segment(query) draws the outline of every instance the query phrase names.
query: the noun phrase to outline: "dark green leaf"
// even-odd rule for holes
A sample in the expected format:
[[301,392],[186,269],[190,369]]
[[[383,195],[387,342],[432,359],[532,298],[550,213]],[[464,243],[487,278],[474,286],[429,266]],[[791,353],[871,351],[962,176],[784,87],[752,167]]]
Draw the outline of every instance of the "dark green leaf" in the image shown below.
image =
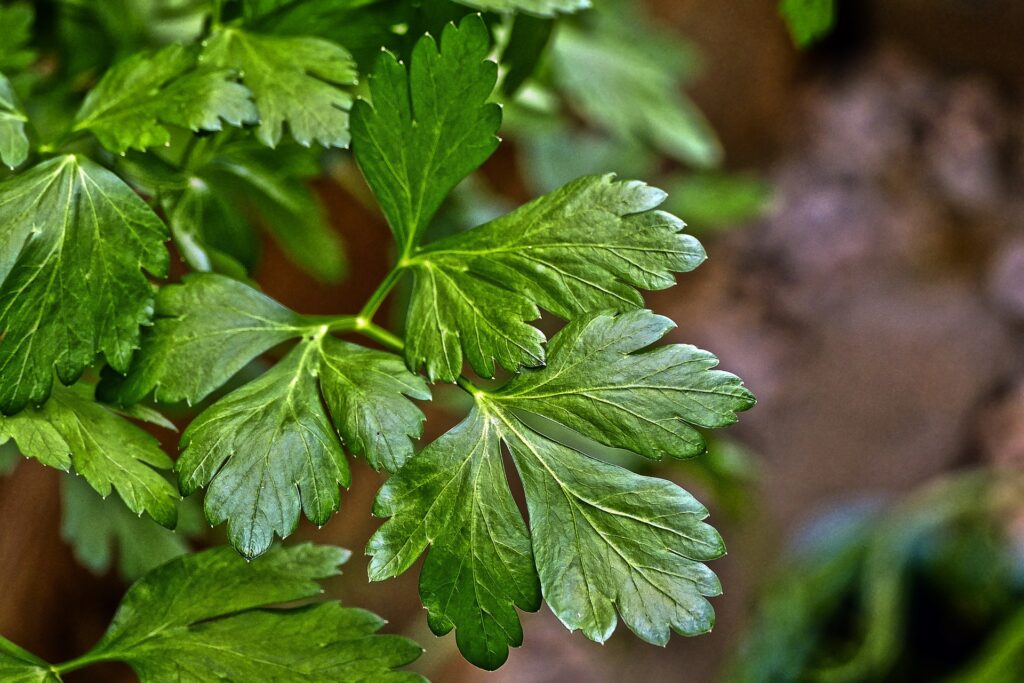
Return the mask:
[[54,368],[63,383],[70,385],[101,352],[110,366],[125,371],[139,340],[139,326],[151,319],[153,291],[141,269],[162,277],[167,268],[166,227],[139,196],[113,174],[84,157],[70,155],[52,159],[0,184],[0,330],[0,411],[14,413],[30,403],[40,404],[50,395]]
[[23,69],[30,65],[35,58],[35,52],[26,46],[30,41],[35,12],[31,4],[24,2],[15,2],[0,6],[0,27],[3,27],[3,39],[0,43],[0,69],[12,72]]
[[449,192],[493,153],[499,143],[495,134],[502,118],[499,106],[486,102],[496,82],[497,66],[486,59],[491,47],[487,29],[479,15],[467,16],[458,27],[450,25],[443,31],[440,46],[428,35],[415,46],[408,71],[392,54],[383,53],[370,79],[369,89],[373,104],[360,99],[353,111],[354,155],[380,204],[403,253],[407,256]]
[[348,558],[348,552],[332,547],[304,545],[277,550],[250,564],[225,547],[175,559],[145,576],[128,590],[106,634],[89,654],[94,659],[123,661],[133,668],[143,683],[160,683],[171,680],[194,681],[215,680],[285,682],[309,681],[328,683],[375,681],[423,681],[417,674],[392,670],[416,659],[422,650],[404,637],[374,634],[385,623],[378,617],[362,610],[342,608],[337,602],[327,602],[287,609],[267,609],[271,605],[316,597],[322,592],[318,580],[338,574],[337,566]]

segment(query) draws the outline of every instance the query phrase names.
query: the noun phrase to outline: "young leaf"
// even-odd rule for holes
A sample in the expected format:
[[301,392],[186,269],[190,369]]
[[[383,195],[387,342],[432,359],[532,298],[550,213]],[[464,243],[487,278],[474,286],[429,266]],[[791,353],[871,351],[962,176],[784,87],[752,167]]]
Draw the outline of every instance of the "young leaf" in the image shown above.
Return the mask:
[[108,497],[114,488],[128,508],[138,516],[145,512],[162,525],[172,529],[176,525],[178,496],[171,484],[153,468],[170,469],[173,463],[160,448],[156,439],[107,408],[95,402],[89,385],[79,384],[72,387],[56,386],[49,400],[40,408],[31,407],[13,416],[0,418],[0,443],[13,439],[23,454],[44,464],[65,471],[73,467],[101,496]]
[[77,561],[95,574],[104,575],[116,564],[118,573],[124,580],[134,580],[163,563],[189,551],[188,538],[202,530],[203,517],[194,499],[184,500],[179,507],[178,524],[173,531],[158,526],[148,519],[136,516],[118,499],[103,500],[78,477],[64,476],[62,484],[62,513],[61,536],[71,546]]
[[75,130],[89,130],[112,152],[121,153],[130,148],[142,150],[152,146],[170,144],[170,133],[164,125],[169,124],[196,131],[220,130],[224,121],[235,127],[256,121],[256,112],[246,88],[234,81],[235,73],[229,69],[197,68],[198,50],[189,46],[170,45],[154,53],[138,53],[112,67],[90,92],[77,115]]
[[[641,476],[593,459],[534,431],[520,420],[514,409],[549,416],[592,437],[648,455],[693,453],[699,446],[686,423],[713,426],[735,421],[735,412],[751,407],[754,398],[729,374],[711,370],[715,360],[691,347],[671,346],[643,353],[633,353],[657,341],[667,329],[666,321],[643,310],[617,315],[597,312],[572,323],[552,339],[550,367],[527,373],[494,393],[475,392],[476,407],[464,422],[416,456],[381,488],[373,512],[390,518],[369,541],[370,577],[377,581],[404,572],[429,544],[430,549],[421,574],[420,590],[435,633],[456,629],[460,649],[470,661],[485,668],[497,668],[523,637],[513,608],[536,609],[538,579],[546,601],[563,623],[602,643],[613,633],[618,613],[638,637],[664,645],[671,629],[689,636],[710,630],[714,614],[706,598],[720,593],[719,581],[702,563],[719,557],[725,550],[716,531],[702,522],[708,512],[687,493],[669,482]],[[499,443],[507,445],[524,485],[529,513],[529,534],[504,482]],[[644,436],[653,417],[667,432]],[[607,420],[608,434],[599,431],[598,420]],[[699,399],[706,388],[711,400]]]
[[[336,602],[320,602],[292,608],[271,608],[278,604],[318,597],[323,592],[318,581],[338,574],[338,566],[349,558],[346,550],[325,546],[303,545],[279,549],[250,564],[225,547],[177,558],[144,576],[128,590],[105,635],[89,653],[70,663],[77,669],[86,662],[120,661],[130,665],[142,683],[224,680],[237,681],[355,683],[372,680],[397,683],[425,681],[419,674],[394,670],[412,662],[423,652],[413,641],[397,636],[376,634],[385,621],[366,611],[342,607]],[[10,671],[17,681],[48,683],[59,681],[60,665],[54,667],[0,638],[0,674]]]
[[430,35],[417,41],[408,70],[390,53],[382,54],[370,79],[369,88],[372,103],[360,99],[353,109],[353,149],[357,162],[379,202],[404,255],[409,253],[449,192],[470,173],[481,165],[497,149],[501,110],[496,104],[486,102],[496,83],[497,65],[486,59],[491,47],[488,31],[480,16],[466,16],[458,27],[449,24],[442,34],[440,48]]
[[296,141],[305,146],[318,142],[326,147],[347,147],[349,140],[348,111],[352,104],[352,95],[342,87],[356,83],[357,71],[350,55],[345,49],[328,41],[311,37],[262,35],[235,28],[220,28],[206,42],[201,58],[202,63],[236,70],[252,94],[258,110],[260,123],[255,136],[264,144],[273,148],[280,142],[285,122]]
[[70,385],[101,352],[111,366],[124,372],[139,341],[139,327],[152,316],[153,291],[142,269],[161,277],[167,273],[168,257],[164,244],[167,229],[146,203],[116,176],[86,158],[70,155],[49,160],[0,184],[0,372],[0,412],[15,413],[29,403],[41,404],[50,395],[54,366],[61,381]]
[[599,442],[659,460],[666,454],[680,459],[705,452],[707,444],[697,428],[713,429],[736,423],[736,412],[752,408],[755,399],[735,375],[711,369],[719,362],[712,354],[688,345],[668,345],[641,353],[676,325],[668,319],[644,310],[635,310],[616,316],[609,313],[598,314],[570,323],[549,343],[547,367],[522,372],[493,396],[505,406],[527,410],[557,421]]
[[28,155],[29,147],[29,141],[25,132],[25,125],[27,118],[8,80],[0,73],[0,161],[12,169],[24,162]]
[[586,9],[591,6],[591,0],[455,0],[461,4],[483,10],[505,13],[522,12],[539,16],[553,16],[557,13],[570,13]]
[[[197,401],[209,394],[260,353],[287,339],[304,338],[266,374],[230,393],[199,415],[182,436],[183,452],[177,464],[182,491],[189,493],[208,485],[205,508],[212,523],[227,521],[230,541],[250,558],[266,551],[276,534],[286,536],[297,526],[300,507],[311,521],[322,525],[339,506],[338,484],[348,486],[349,472],[341,444],[354,454],[364,454],[373,467],[396,470],[413,454],[410,438],[420,436],[424,416],[406,397],[427,400],[431,395],[422,379],[408,371],[400,357],[343,342],[329,335],[325,324],[303,318],[240,282],[219,275],[194,275],[182,285],[164,287],[158,300],[158,319],[145,338],[139,361],[124,379],[105,382],[103,396],[124,403],[136,402],[155,388],[160,399]],[[201,378],[193,377],[196,366],[212,369]]]
[[578,180],[495,221],[431,244],[407,260],[416,277],[410,308],[406,355],[411,368],[426,364],[428,377],[452,381],[461,371],[464,352],[478,375],[493,376],[493,357],[508,370],[543,364],[542,335],[524,322],[538,317],[536,304],[566,319],[601,308],[631,309],[644,305],[638,289],[660,290],[674,285],[673,273],[691,271],[705,259],[704,250],[695,238],[681,233],[684,223],[672,215],[656,210],[666,194],[638,182],[615,181],[612,176],[595,176]]

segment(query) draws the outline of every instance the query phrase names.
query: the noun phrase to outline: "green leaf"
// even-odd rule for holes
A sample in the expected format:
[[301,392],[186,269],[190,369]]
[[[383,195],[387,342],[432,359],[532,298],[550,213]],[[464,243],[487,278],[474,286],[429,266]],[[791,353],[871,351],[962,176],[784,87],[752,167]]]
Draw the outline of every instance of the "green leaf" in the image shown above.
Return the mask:
[[60,678],[55,674],[51,672],[47,663],[0,636],[0,678],[7,683],[60,683]]
[[707,173],[684,176],[668,181],[669,205],[674,213],[687,216],[690,226],[696,231],[706,231],[735,226],[759,217],[765,210],[771,200],[772,192],[770,185],[765,181],[755,177]]
[[786,22],[794,42],[798,47],[806,47],[826,36],[831,31],[836,19],[836,0],[781,0],[779,10]]
[[553,16],[557,13],[570,13],[586,9],[591,6],[590,0],[455,0],[461,4],[483,10],[503,13],[522,12],[544,17]]
[[[678,344],[637,353],[659,340],[672,323],[645,310],[620,314],[594,313],[570,324],[551,340],[549,366],[522,374],[495,392],[474,391],[476,406],[465,421],[414,457],[380,489],[373,513],[391,517],[370,539],[370,579],[379,580],[403,573],[429,545],[419,587],[435,633],[444,633],[455,627],[460,650],[475,665],[493,669],[506,660],[508,647],[521,645],[522,633],[514,608],[537,610],[537,581],[551,610],[570,628],[602,643],[613,633],[619,615],[639,638],[664,645],[671,629],[688,636],[709,631],[714,614],[706,598],[721,592],[717,579],[703,563],[725,553],[718,532],[702,522],[708,512],[686,492],[669,482],[642,476],[590,457],[541,434],[520,419],[517,410],[548,417],[594,439],[652,457],[695,454],[704,446],[692,424],[712,428],[735,422],[735,412],[752,407],[753,397],[732,374],[710,370],[718,362],[706,352]],[[503,441],[523,482],[529,514],[528,533],[506,484],[500,445]]]
[[329,325],[301,317],[241,282],[213,274],[188,276],[183,284],[163,287],[157,301],[157,321],[147,333],[137,361],[125,378],[105,377],[100,395],[121,404],[132,404],[153,391],[159,400],[195,402],[204,398],[261,353],[285,341],[301,337],[302,341],[266,373],[223,397],[195,418],[182,437],[183,452],[177,464],[181,489],[188,494],[209,485],[204,508],[211,523],[228,522],[229,540],[243,553],[251,557],[267,551],[275,533],[286,537],[298,523],[300,507],[311,521],[322,525],[339,506],[339,485],[349,485],[349,471],[341,444],[354,454],[364,454],[373,467],[393,471],[412,455],[411,437],[420,437],[424,416],[406,397],[428,400],[431,395],[423,379],[409,372],[399,356],[346,343],[329,335]]
[[28,120],[8,80],[0,73],[0,160],[12,169],[24,162],[28,155],[29,147],[29,141],[25,131],[25,124]]
[[203,529],[201,512],[193,499],[186,500],[179,508],[179,518],[175,531],[168,530],[134,514],[119,500],[101,499],[80,478],[68,476],[63,479],[61,537],[71,545],[78,562],[97,575],[106,574],[114,564],[115,556],[118,573],[123,579],[134,580],[163,563],[189,551],[188,537],[199,533]]
[[197,274],[185,277],[184,284],[162,287],[156,299],[156,321],[143,335],[142,348],[129,374],[121,379],[107,372],[100,388],[101,398],[124,405],[136,403],[152,392],[157,401],[168,403],[184,401],[196,403],[221,386],[256,357],[278,344],[303,334],[310,326],[300,316],[249,286],[225,276]]
[[72,387],[56,386],[49,400],[39,408],[31,407],[13,416],[0,417],[0,442],[13,439],[23,454],[44,464],[65,471],[73,467],[101,496],[108,497],[113,489],[133,513],[140,515],[145,512],[162,525],[172,529],[176,524],[178,495],[169,482],[153,468],[170,469],[173,463],[160,448],[156,439],[92,399],[91,386],[81,383]]
[[288,124],[292,137],[305,147],[317,142],[327,147],[346,147],[349,142],[348,111],[352,104],[352,94],[341,86],[355,85],[357,75],[355,65],[349,53],[343,48],[328,41],[313,37],[263,35],[231,27],[219,28],[207,41],[200,59],[201,63],[236,70],[252,94],[258,109],[260,124],[256,132],[257,140],[270,147],[275,147],[281,140],[284,123]]
[[420,590],[433,632],[441,636],[456,627],[459,648],[472,663],[487,669],[496,669],[507,659],[509,646],[521,646],[524,635],[514,607],[533,612],[540,608],[540,592],[529,535],[507,485],[500,452],[499,431],[493,418],[475,409],[469,418],[421,452],[381,489],[374,507],[374,515],[393,517],[370,541],[366,552],[372,556],[369,568],[371,580],[381,580],[404,573],[430,543],[431,548],[420,576]]
[[155,145],[168,145],[172,136],[165,126],[169,124],[196,131],[213,131],[222,129],[222,120],[236,127],[256,121],[256,112],[246,87],[234,82],[235,74],[231,69],[197,68],[198,49],[179,45],[170,45],[158,51],[133,55],[108,70],[86,98],[77,116],[75,130],[90,130],[110,152],[122,153],[130,148],[142,150]]
[[[572,104],[601,128],[625,140],[639,140],[680,161],[700,167],[716,166],[723,156],[720,145],[708,122],[692,102],[682,94],[681,87],[689,66],[684,60],[671,58],[672,53],[686,53],[682,46],[647,34],[645,30],[629,32],[629,28],[645,26],[640,18],[631,17],[626,22],[616,13],[598,13],[599,21],[595,30],[589,32],[580,28],[567,26],[560,30],[552,50],[555,79]],[[662,46],[660,50],[652,50],[652,44]]]
[[[392,516],[369,541],[370,578],[378,580],[401,573],[430,545],[419,586],[434,631],[440,634],[456,627],[459,648],[470,662],[491,670],[505,661],[508,647],[522,644],[522,632],[514,608],[537,610],[537,581],[549,606],[570,630],[580,629],[592,639],[603,643],[616,627],[616,608],[631,629],[648,642],[665,644],[670,629],[689,635],[707,632],[713,624],[713,610],[705,598],[721,593],[716,576],[702,564],[725,553],[716,531],[702,522],[708,512],[687,493],[670,482],[644,477],[593,459],[538,434],[497,403],[478,396],[477,406],[465,421],[414,458],[380,490],[374,514]],[[525,488],[529,514],[529,534],[506,486],[498,439],[508,446]]]
[[374,633],[385,623],[380,618],[362,610],[342,608],[336,601],[283,609],[269,609],[273,605],[320,596],[319,580],[338,574],[337,567],[349,557],[346,550],[323,546],[302,545],[277,550],[254,562],[248,563],[226,547],[177,558],[145,576],[128,590],[106,634],[86,657],[97,661],[114,660],[129,664],[143,683],[220,680],[281,682],[310,681],[321,683],[373,681],[423,681],[420,675],[392,670],[416,660],[422,649],[402,637]]
[[673,273],[691,271],[706,258],[699,241],[680,232],[685,225],[678,218],[655,209],[666,198],[664,192],[635,181],[615,181],[612,176],[593,176],[576,181],[484,226],[432,243],[407,260],[416,277],[410,308],[406,353],[410,368],[426,364],[428,377],[452,381],[462,370],[463,352],[478,375],[494,376],[493,358],[510,371],[543,364],[542,334],[524,322],[538,318],[536,304],[567,320],[594,309],[613,308],[626,311],[644,305],[638,289],[659,290],[674,285]]
[[322,393],[343,441],[351,452],[365,455],[375,469],[396,472],[413,453],[410,438],[417,438],[422,434],[423,414],[406,396],[427,401],[432,396],[422,379],[408,371],[401,358],[392,354],[368,349],[326,336],[323,341],[319,374]]
[[0,43],[0,70],[6,70],[12,72],[28,67],[36,57],[34,51],[26,47],[31,38],[35,12],[31,4],[23,1],[0,5],[0,24],[3,28],[4,38]]
[[139,326],[151,319],[153,291],[142,269],[162,278],[167,272],[166,227],[141,198],[113,174],[84,157],[70,155],[49,160],[0,184],[0,331],[0,412],[13,413],[30,403],[41,404],[51,392],[54,366],[61,381],[70,385],[101,352],[110,366],[125,371],[139,340]]
[[523,371],[493,396],[507,407],[525,410],[553,419],[605,445],[626,449],[657,460],[667,455],[679,458],[700,455],[707,447],[699,430],[725,427],[738,421],[736,413],[753,407],[755,400],[736,375],[712,369],[719,363],[713,355],[689,345],[674,344],[642,352],[676,326],[670,320],[646,310],[635,310],[616,316],[610,313],[599,313],[570,323],[551,340],[548,350],[548,362],[545,368]]
[[487,101],[496,83],[497,65],[487,59],[490,49],[490,36],[480,16],[466,16],[459,26],[446,26],[439,46],[430,35],[417,41],[408,71],[391,53],[382,54],[368,82],[372,103],[360,99],[353,109],[353,151],[361,170],[377,198],[404,255],[409,254],[450,190],[492,155],[498,144],[496,133],[501,121],[500,107]]

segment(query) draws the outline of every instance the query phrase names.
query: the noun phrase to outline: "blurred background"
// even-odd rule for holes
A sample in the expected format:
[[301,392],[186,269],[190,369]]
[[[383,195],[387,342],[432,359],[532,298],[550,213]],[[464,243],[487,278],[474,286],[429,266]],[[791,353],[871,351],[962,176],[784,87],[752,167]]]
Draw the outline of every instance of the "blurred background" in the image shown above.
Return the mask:
[[[435,229],[467,228],[581,174],[611,171],[649,181],[671,192],[668,205],[704,241],[710,260],[648,303],[680,324],[671,338],[710,349],[757,394],[760,403],[697,460],[652,465],[613,451],[605,455],[678,482],[706,503],[731,552],[713,565],[725,588],[714,633],[690,640],[675,636],[664,650],[643,644],[622,627],[604,648],[564,629],[550,613],[522,614],[527,642],[494,674],[477,670],[460,659],[453,638],[433,638],[417,597],[417,569],[395,580],[368,586],[362,549],[378,523],[369,513],[380,476],[358,462],[340,514],[319,532],[304,526],[299,536],[357,551],[332,591],[345,602],[376,611],[428,650],[415,668],[433,680],[533,683],[579,681],[1024,681],[1024,86],[1024,4],[1016,0],[841,0],[819,28],[788,25],[773,0],[594,0],[601,10],[559,26],[547,48],[517,46],[542,60],[538,74],[524,82],[506,77],[504,146],[482,171],[460,187]],[[72,479],[7,454],[0,457],[0,633],[52,662],[67,659],[87,649],[104,629],[129,579],[176,552],[220,542],[193,507],[174,536],[128,514],[115,514]],[[356,311],[389,267],[388,229],[367,201],[358,173],[345,154],[336,154],[310,186],[321,204],[324,230],[296,245],[265,231],[251,274],[269,294],[307,314]],[[427,440],[440,434],[457,419],[460,396],[440,390],[429,414]],[[132,681],[130,672],[114,667],[68,675],[68,681]],[[341,262],[302,266],[340,240],[353,277]]]

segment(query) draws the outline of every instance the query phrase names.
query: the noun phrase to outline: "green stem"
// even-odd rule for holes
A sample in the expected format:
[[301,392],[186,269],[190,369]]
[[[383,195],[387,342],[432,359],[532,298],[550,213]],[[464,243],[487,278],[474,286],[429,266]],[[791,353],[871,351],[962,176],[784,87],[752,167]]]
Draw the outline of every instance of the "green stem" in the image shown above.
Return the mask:
[[404,342],[398,337],[387,330],[371,322],[360,316],[359,320],[363,324],[357,324],[356,331],[388,348],[393,351],[398,352],[404,351]]
[[307,323],[311,326],[319,326],[326,325],[329,332],[344,332],[359,331],[358,317],[353,315],[332,316],[330,315],[308,315],[303,317],[303,321]]
[[359,317],[370,323],[385,299],[398,282],[406,270],[400,266],[395,266],[388,274],[378,287],[373,293],[360,312]]
[[50,665],[50,671],[59,677],[64,674],[84,668],[94,664],[118,660],[118,658],[111,653],[102,652],[98,653],[89,653],[60,664]]

